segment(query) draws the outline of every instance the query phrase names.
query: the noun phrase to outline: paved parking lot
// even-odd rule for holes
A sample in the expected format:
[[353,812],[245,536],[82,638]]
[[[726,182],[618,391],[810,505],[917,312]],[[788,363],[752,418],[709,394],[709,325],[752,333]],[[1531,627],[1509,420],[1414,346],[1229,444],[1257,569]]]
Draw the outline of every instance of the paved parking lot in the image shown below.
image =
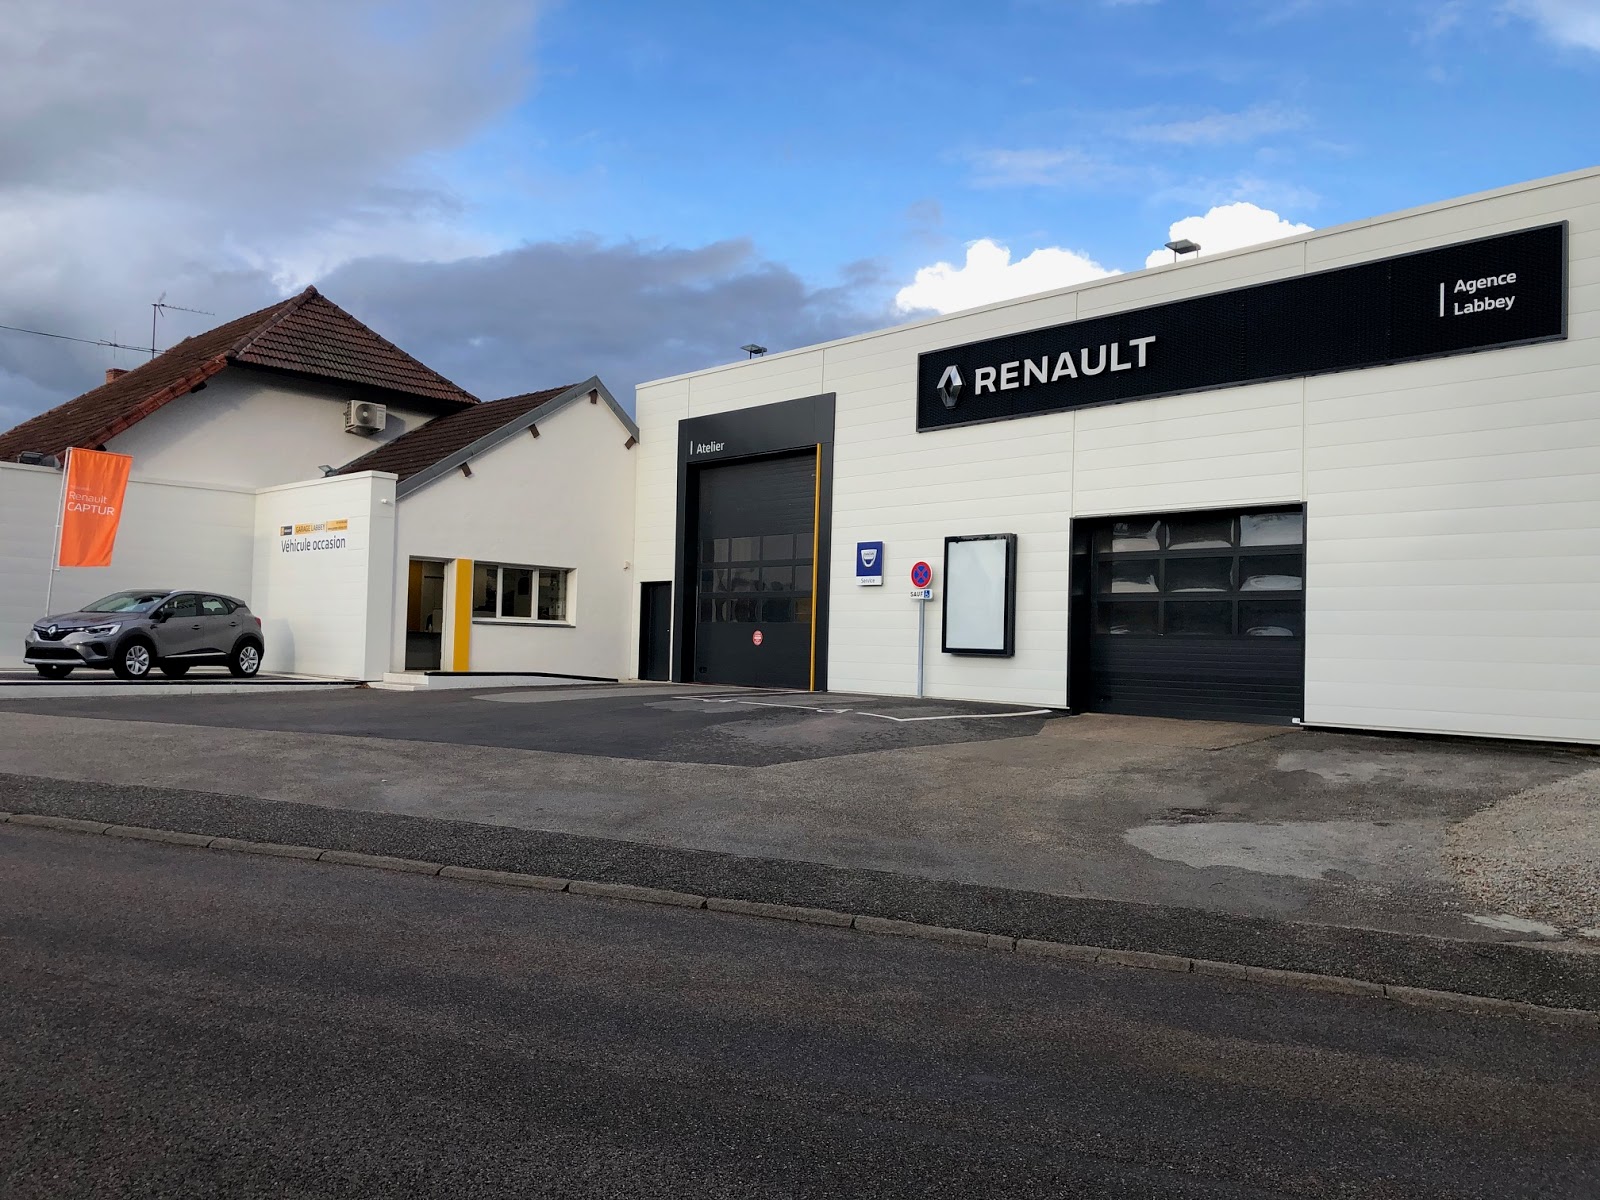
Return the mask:
[[1552,746],[1495,744],[1101,716],[1068,717],[1000,706],[641,685],[426,693],[363,691],[0,702],[0,771],[53,778],[169,787],[895,872],[938,880],[1207,908],[1228,913],[1471,937],[1571,942],[1583,928],[1600,932],[1595,812],[1600,776],[1587,753]]
[[755,766],[902,748],[1032,736],[1056,713],[1010,706],[840,695],[698,688],[693,686],[613,686],[398,693],[367,689],[296,697],[241,694],[220,705],[203,696],[59,700],[37,711],[76,717],[245,730],[392,739],[668,762]]

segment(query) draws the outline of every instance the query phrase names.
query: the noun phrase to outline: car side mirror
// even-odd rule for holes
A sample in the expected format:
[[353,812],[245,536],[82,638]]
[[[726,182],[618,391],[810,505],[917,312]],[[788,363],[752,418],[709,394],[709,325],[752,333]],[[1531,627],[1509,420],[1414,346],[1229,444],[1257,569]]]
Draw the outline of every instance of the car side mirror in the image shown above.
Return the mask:
[[151,618],[154,623],[163,623],[172,615],[167,611],[159,610],[151,614]]

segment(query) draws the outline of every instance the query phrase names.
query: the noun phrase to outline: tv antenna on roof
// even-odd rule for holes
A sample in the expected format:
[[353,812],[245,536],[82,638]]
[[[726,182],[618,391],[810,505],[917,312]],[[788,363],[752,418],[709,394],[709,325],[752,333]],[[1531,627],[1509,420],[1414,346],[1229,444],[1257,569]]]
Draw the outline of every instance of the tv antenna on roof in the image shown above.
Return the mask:
[[200,315],[216,315],[205,310],[199,310],[165,303],[165,292],[163,292],[156,302],[152,302],[152,329],[151,342],[149,350],[152,360],[157,354],[157,318],[164,311],[176,311],[192,313]]

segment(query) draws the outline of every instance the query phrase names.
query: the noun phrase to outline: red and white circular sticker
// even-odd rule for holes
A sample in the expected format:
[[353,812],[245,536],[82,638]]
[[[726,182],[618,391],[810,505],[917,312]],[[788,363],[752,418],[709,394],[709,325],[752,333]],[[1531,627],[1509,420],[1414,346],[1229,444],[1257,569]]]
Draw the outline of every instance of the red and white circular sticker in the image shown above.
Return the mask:
[[752,633],[752,641],[754,645],[759,647],[764,642],[764,636],[762,631],[758,629]]

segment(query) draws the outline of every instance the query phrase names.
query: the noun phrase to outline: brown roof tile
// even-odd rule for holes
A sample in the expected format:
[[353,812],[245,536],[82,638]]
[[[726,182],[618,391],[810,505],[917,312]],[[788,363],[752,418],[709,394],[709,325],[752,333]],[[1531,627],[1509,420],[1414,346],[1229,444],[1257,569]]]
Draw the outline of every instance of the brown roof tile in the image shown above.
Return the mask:
[[567,391],[573,384],[477,404],[454,414],[437,418],[375,449],[341,468],[336,474],[375,471],[394,473],[402,481],[463,449]]
[[233,362],[374,387],[422,398],[448,408],[477,404],[475,398],[405,353],[320,295],[313,287],[300,294],[187,339],[123,375],[0,434],[0,461],[14,460],[24,450],[61,456],[69,446],[93,447],[124,431],[168,402],[186,394]]

